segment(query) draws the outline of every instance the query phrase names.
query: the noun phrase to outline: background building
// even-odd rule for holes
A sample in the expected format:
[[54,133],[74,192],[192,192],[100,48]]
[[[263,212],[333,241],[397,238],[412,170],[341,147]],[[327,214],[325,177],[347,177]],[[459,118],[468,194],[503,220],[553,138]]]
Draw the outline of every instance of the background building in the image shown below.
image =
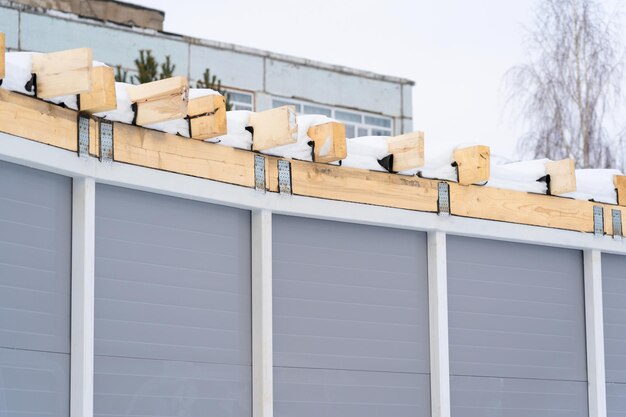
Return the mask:
[[240,46],[168,33],[162,31],[164,15],[161,11],[116,1],[24,0],[20,1],[0,1],[0,24],[5,33],[8,50],[23,50],[44,52],[81,47],[91,47],[94,51],[94,58],[113,66],[118,65],[132,73],[139,49],[150,49],[160,63],[169,55],[176,66],[175,75],[186,75],[193,86],[207,68],[220,77],[229,94],[235,109],[260,111],[286,104],[295,104],[299,112],[324,114],[346,123],[347,137],[371,135],[392,135],[412,131],[412,93],[413,81]]

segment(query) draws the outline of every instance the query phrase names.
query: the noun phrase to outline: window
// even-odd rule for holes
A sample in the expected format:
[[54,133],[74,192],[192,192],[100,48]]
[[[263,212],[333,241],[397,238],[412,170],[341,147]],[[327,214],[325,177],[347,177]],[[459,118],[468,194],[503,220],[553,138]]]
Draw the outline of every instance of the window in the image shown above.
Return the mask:
[[230,101],[232,105],[232,110],[241,110],[254,111],[254,105],[253,94],[251,93],[233,90],[226,89],[226,94]]
[[294,105],[297,113],[306,114],[321,114],[335,119],[344,123],[346,128],[346,137],[350,138],[366,136],[389,136],[393,135],[392,118],[381,116],[376,116],[361,112],[337,109],[330,107],[313,104],[295,100],[288,99],[274,98],[272,102],[273,107],[278,107],[288,105]]

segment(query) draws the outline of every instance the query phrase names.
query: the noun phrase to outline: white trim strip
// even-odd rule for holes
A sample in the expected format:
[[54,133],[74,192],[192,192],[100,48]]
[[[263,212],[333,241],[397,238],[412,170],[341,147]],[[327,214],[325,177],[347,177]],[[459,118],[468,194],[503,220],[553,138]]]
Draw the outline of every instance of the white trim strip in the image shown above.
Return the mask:
[[72,208],[72,267],[71,290],[71,358],[70,417],[93,417],[93,383],[94,361],[94,311],[95,235],[95,182],[93,178],[73,178]]
[[433,417],[450,417],[450,399],[448,331],[447,272],[446,236],[443,232],[429,232],[428,237],[428,269],[429,303],[430,349],[431,395],[431,408]]
[[626,254],[626,239],[617,241],[608,236],[596,237],[592,234],[454,216],[439,216],[435,214],[299,196],[284,197],[276,193],[261,194],[251,189],[168,172],[118,163],[100,163],[96,158],[78,158],[74,153],[2,133],[0,133],[0,159],[73,177],[82,176],[93,177],[97,182],[252,210],[269,210],[277,214],[281,214],[423,231],[438,231],[465,236],[578,249],[596,249],[607,253]]
[[588,389],[589,417],[607,417],[606,402],[605,359],[603,325],[602,273],[601,268],[601,252],[596,250],[585,250],[584,255],[584,279],[585,301],[587,357]]
[[272,213],[266,210],[252,211],[252,311],[253,377],[252,381],[253,391],[253,417],[273,417],[273,359],[272,296]]

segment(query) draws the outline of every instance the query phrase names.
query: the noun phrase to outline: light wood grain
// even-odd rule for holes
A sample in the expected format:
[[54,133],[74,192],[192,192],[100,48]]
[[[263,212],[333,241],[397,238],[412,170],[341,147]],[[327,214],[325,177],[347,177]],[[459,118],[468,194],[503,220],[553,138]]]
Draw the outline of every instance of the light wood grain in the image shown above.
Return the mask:
[[388,146],[388,152],[393,155],[391,167],[391,171],[398,172],[418,168],[424,166],[424,132],[416,131],[388,138],[387,142]]
[[92,51],[89,47],[69,50],[45,54],[34,55],[32,59],[32,71],[36,76],[36,89],[37,97],[42,98],[50,98],[69,95],[85,93],[91,91]]
[[546,173],[549,177],[548,182],[548,192],[552,195],[559,195],[576,191],[575,161],[572,159],[566,159],[558,161],[550,161],[545,164]]
[[176,76],[165,79],[128,87],[129,100],[133,103],[156,100],[162,98],[179,95],[187,95],[188,91],[188,81],[186,77],[180,76]]
[[[346,158],[347,154],[347,150],[345,128],[345,124],[338,122],[329,122],[322,124],[313,126],[308,129],[307,134],[314,143],[314,153],[313,158],[314,162],[323,163],[327,163],[341,160]],[[323,156],[321,151],[325,151]]]
[[0,131],[17,136],[76,152],[78,145],[78,131],[77,112],[49,103],[3,89],[0,89]]
[[189,100],[188,107],[188,115],[190,118],[190,134],[192,138],[202,140],[227,134],[227,127],[226,106],[225,97],[220,95],[209,95]]
[[253,139],[252,150],[259,151],[297,142],[298,127],[296,120],[295,106],[294,105],[284,106],[269,110],[250,114],[249,123],[253,130]]
[[626,206],[626,176],[618,175],[617,174],[614,178],[614,182],[617,193],[618,203],[621,206]]
[[90,92],[81,94],[79,99],[81,111],[92,113],[96,113],[114,110],[117,108],[117,102],[115,86],[115,77],[113,68],[104,66],[101,66],[92,68],[91,75],[92,87]]
[[490,175],[490,149],[488,146],[478,145],[469,147],[456,149],[453,156],[457,168],[458,176],[458,183],[462,185],[467,185],[481,183],[487,181]]

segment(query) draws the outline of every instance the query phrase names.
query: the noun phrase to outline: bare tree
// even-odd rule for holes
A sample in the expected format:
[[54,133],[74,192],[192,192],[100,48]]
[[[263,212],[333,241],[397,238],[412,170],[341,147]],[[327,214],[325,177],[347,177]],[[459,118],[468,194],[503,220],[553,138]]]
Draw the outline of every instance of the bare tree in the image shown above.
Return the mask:
[[588,168],[616,167],[616,163],[621,160],[621,141],[618,136],[610,134],[605,125],[607,115],[620,103],[623,66],[622,46],[619,40],[619,25],[608,18],[596,0],[542,0],[537,10],[535,29],[529,32],[528,46],[528,62],[514,67],[507,72],[505,79],[508,90],[508,102],[517,104],[521,116],[529,127],[526,133],[521,137],[518,145],[521,151],[533,153],[534,157],[545,157],[553,159],[574,158],[579,167]]

